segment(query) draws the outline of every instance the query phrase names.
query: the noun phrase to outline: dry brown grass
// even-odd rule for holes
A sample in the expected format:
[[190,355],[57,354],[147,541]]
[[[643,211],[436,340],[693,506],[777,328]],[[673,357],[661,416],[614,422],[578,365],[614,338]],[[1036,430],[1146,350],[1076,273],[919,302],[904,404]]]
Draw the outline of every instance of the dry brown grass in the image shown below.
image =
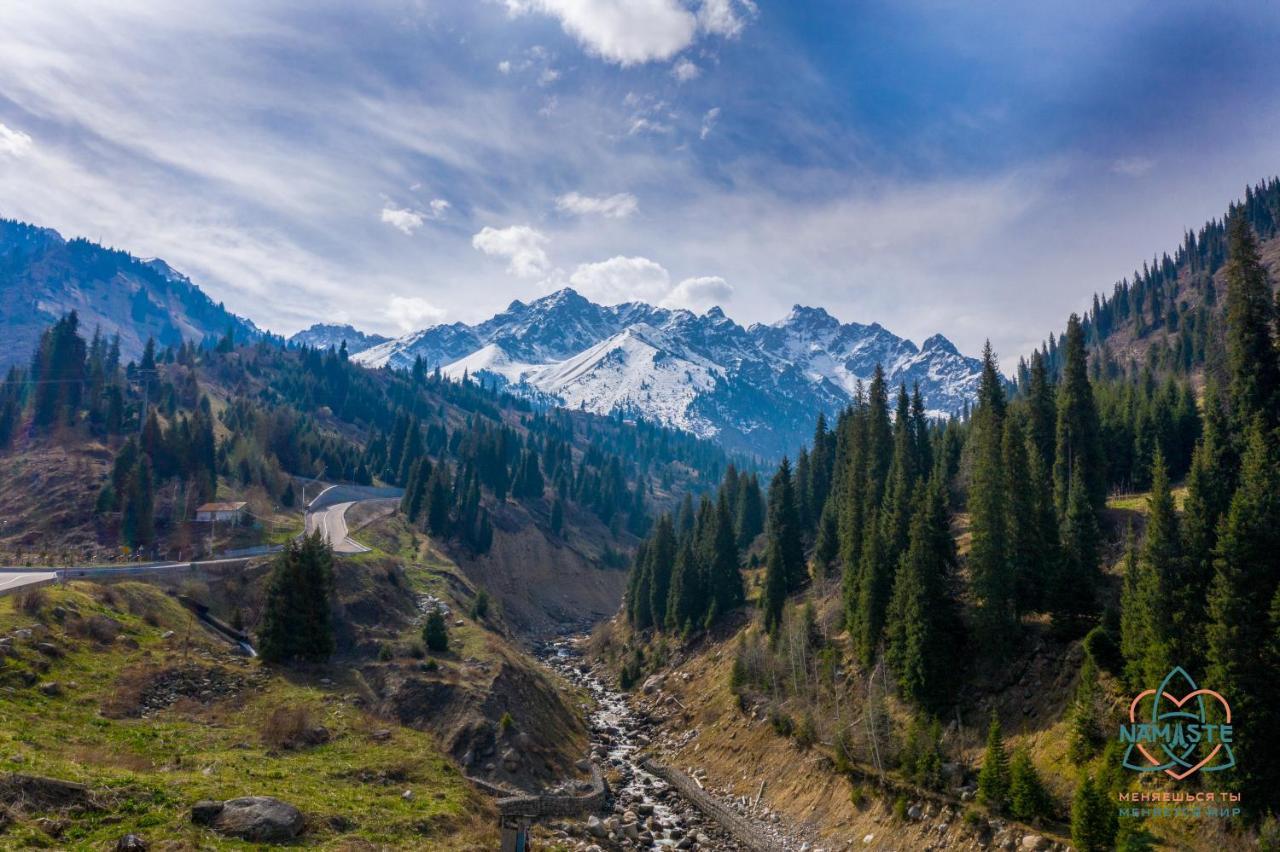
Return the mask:
[[318,744],[327,739],[327,731],[317,726],[312,709],[304,705],[283,705],[274,709],[263,722],[261,733],[262,742],[269,748],[275,750],[288,750]]
[[33,617],[38,616],[48,603],[48,593],[42,588],[37,588],[24,591],[18,594],[15,601],[17,608],[25,614]]

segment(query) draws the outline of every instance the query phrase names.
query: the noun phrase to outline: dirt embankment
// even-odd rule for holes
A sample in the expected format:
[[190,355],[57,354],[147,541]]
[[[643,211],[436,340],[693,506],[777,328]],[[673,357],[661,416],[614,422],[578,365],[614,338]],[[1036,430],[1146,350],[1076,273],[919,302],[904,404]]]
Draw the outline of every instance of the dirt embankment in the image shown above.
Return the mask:
[[505,619],[512,629],[524,636],[547,636],[581,629],[613,616],[620,606],[626,582],[626,569],[601,567],[610,540],[607,530],[594,519],[573,508],[566,522],[573,524],[571,532],[562,537],[546,532],[523,508],[510,504],[494,514],[494,541],[489,553],[469,559],[464,553],[458,557],[459,565],[473,583],[489,592],[500,604]]

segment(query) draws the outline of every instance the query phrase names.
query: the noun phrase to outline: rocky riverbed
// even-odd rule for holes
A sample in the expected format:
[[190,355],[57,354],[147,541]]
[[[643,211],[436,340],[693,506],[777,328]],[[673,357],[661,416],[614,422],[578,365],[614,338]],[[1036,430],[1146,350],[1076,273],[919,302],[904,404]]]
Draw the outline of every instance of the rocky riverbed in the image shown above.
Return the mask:
[[[639,766],[640,753],[650,745],[654,725],[629,705],[627,696],[606,686],[585,661],[580,650],[580,639],[566,639],[547,644],[539,654],[545,664],[590,693],[596,705],[589,718],[592,758],[608,778],[612,797],[610,814],[590,817],[585,823],[556,823],[549,827],[558,840],[583,850],[738,850],[750,848],[731,837],[718,823],[707,817],[672,786]],[[762,824],[758,828],[762,848],[807,850],[813,847],[784,836],[779,826]],[[735,803],[723,802],[731,808]]]

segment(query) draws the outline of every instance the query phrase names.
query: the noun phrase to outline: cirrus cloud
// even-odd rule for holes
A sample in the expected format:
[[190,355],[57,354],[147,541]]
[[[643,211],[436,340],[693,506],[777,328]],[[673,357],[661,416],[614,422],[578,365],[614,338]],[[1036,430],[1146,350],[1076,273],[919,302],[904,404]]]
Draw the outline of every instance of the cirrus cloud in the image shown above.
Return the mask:
[[628,193],[619,193],[609,196],[600,196],[596,197],[583,195],[577,192],[571,192],[556,198],[556,206],[559,211],[579,215],[598,215],[608,218],[627,218],[638,210],[638,201],[635,195]]

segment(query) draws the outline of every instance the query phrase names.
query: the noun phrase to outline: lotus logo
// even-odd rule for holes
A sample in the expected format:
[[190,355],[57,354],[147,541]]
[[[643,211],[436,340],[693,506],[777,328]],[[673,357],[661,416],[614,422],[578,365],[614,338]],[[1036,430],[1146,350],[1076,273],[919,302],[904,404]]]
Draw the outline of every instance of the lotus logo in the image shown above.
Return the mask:
[[1165,677],[1158,688],[1145,690],[1134,698],[1129,709],[1129,722],[1120,727],[1120,741],[1128,744],[1123,763],[1124,767],[1138,772],[1164,772],[1177,781],[1199,772],[1216,772],[1232,768],[1237,763],[1232,747],[1232,710],[1226,699],[1216,691],[1200,688],[1181,667],[1175,667]]

